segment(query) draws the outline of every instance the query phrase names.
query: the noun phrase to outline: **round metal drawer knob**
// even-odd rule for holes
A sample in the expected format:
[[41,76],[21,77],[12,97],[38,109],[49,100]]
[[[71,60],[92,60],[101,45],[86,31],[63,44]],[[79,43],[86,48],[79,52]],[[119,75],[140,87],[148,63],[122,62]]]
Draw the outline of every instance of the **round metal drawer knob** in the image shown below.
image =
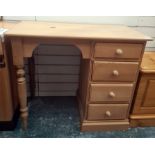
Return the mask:
[[120,73],[116,70],[114,70],[113,73],[114,76],[118,76],[119,74]]
[[116,96],[114,92],[110,92],[109,95],[110,97],[114,98]]
[[106,113],[106,116],[110,117],[111,116],[111,112],[110,111],[106,111],[105,115]]
[[121,49],[117,49],[116,52],[117,55],[122,55],[123,54],[123,50]]

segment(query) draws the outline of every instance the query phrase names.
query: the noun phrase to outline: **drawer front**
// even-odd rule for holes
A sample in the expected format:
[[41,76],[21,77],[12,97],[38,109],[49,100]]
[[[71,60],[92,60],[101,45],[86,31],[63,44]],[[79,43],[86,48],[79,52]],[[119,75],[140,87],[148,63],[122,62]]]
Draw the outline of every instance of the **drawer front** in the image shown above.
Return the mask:
[[90,89],[90,102],[101,102],[101,103],[105,101],[105,102],[110,101],[125,101],[129,103],[130,103],[131,98],[133,89],[133,84],[91,84]]
[[138,67],[139,66],[138,63],[120,62],[109,62],[99,61],[95,61],[93,65],[93,69],[92,80],[95,81],[117,81],[115,82],[122,81],[135,81],[136,77],[137,77]]
[[143,44],[135,44],[119,43],[97,43],[95,46],[95,52],[94,57],[97,58],[102,58],[123,59],[121,58],[130,59],[138,59],[140,58],[143,47]]
[[104,105],[98,104],[89,104],[88,111],[88,120],[107,120],[122,119],[126,119],[127,117],[128,105],[126,104],[111,104],[107,105],[103,104]]

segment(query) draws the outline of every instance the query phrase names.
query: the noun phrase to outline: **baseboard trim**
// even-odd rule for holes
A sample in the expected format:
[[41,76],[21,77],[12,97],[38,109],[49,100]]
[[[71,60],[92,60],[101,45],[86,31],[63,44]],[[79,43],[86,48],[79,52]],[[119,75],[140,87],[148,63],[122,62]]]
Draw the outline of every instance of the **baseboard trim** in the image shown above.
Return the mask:
[[150,119],[152,118],[148,119],[131,119],[130,122],[130,127],[155,127],[155,119],[154,118]]
[[121,130],[119,131],[124,130],[128,130],[129,126],[129,120],[120,120],[116,121],[86,121],[82,122],[81,127],[81,131],[110,131]]
[[0,131],[10,131],[15,129],[16,128],[19,117],[19,108],[17,108],[14,113],[12,120],[8,121],[0,121]]

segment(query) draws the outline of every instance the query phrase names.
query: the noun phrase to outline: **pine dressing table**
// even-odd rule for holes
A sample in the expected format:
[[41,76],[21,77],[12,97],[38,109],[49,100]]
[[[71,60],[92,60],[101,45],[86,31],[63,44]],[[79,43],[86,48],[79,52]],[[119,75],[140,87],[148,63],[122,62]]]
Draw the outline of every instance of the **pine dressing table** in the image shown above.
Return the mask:
[[24,58],[28,58],[32,57],[33,51],[38,45],[43,43],[50,44],[60,44],[75,45],[81,52],[82,57],[79,90],[77,94],[79,103],[81,120],[81,130],[85,131],[88,130],[118,130],[127,129],[129,126],[129,113],[136,84],[139,71],[139,68],[145,47],[147,41],[152,39],[128,27],[117,25],[100,25],[78,24],[53,23],[47,22],[31,22],[23,21],[15,26],[14,28],[5,33],[5,37],[9,38],[12,46],[13,62],[16,69],[18,94],[20,105],[20,110],[22,121],[23,129],[27,129],[28,119],[28,115],[27,98],[24,65]]

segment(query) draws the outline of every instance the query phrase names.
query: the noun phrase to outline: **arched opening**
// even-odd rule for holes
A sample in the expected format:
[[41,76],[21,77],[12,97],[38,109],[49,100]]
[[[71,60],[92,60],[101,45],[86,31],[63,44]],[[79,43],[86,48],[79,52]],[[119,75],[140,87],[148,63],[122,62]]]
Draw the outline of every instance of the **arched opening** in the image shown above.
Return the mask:
[[[30,110],[30,116],[34,117],[43,118],[46,120],[46,116],[52,120],[53,118],[58,119],[57,122],[64,120],[61,125],[67,123],[70,127],[76,123],[78,128],[80,123],[79,118],[79,111],[77,97],[79,90],[82,85],[80,79],[82,72],[81,65],[85,63],[83,63],[82,55],[80,49],[73,45],[53,44],[41,44],[36,47],[31,58],[28,58],[25,63],[26,65],[26,74],[27,84],[28,96],[34,99],[30,101],[34,103],[29,107],[34,106]],[[37,108],[38,110],[33,110]],[[47,113],[50,117],[46,115]],[[87,60],[87,64],[89,63]],[[89,67],[89,65],[86,66]]]
[[[80,50],[77,47],[69,45],[57,45],[47,44],[43,44],[36,47],[33,53],[33,57],[28,59],[26,63],[27,69],[26,69],[29,76],[27,76],[28,86],[28,94],[32,96],[33,96],[33,94],[36,96],[75,96],[79,85],[80,69],[81,60],[82,58]],[[34,90],[34,86],[29,86],[33,84],[32,82],[35,82],[35,92],[33,92]]]

